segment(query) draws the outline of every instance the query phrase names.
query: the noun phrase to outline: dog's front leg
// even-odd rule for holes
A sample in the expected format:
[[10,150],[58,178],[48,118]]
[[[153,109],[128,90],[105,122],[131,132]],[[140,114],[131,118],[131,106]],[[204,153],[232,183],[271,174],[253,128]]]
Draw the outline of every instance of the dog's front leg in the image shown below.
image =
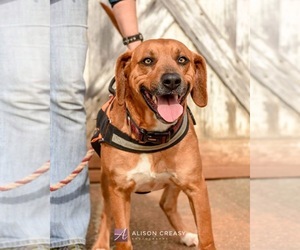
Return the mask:
[[177,204],[178,196],[181,190],[178,186],[170,184],[170,185],[166,186],[160,201],[160,205],[162,209],[166,215],[170,223],[177,232],[181,232],[180,231],[185,233],[184,235],[179,238],[181,238],[180,242],[188,246],[198,245],[198,235],[190,232],[186,232],[186,228],[182,221],[182,219],[177,209]]
[[185,191],[189,199],[190,204],[195,220],[200,241],[198,247],[199,250],[216,250],[214,242],[212,229],[211,214],[209,202],[207,189],[205,181],[202,175],[200,182],[188,185],[189,186]]
[[121,189],[114,185],[109,185],[110,198],[110,202],[111,210],[115,224],[114,240],[116,243],[116,250],[132,250],[132,245],[130,237],[129,227],[130,221],[130,204],[131,192],[131,188]]

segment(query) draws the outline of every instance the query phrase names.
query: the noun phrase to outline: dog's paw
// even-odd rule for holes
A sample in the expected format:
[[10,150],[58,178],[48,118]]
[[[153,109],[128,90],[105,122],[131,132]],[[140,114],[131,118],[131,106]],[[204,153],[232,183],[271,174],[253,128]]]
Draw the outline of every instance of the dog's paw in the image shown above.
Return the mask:
[[188,232],[183,235],[185,236],[182,236],[180,241],[181,243],[186,245],[187,246],[197,246],[199,242],[198,239],[198,235],[193,233]]

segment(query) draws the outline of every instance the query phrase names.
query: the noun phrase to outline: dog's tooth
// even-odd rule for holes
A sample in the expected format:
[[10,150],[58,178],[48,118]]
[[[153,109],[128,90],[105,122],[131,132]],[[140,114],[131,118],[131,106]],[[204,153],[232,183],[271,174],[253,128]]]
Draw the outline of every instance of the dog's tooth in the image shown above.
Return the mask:
[[157,100],[156,96],[152,96],[152,99],[155,104],[157,103]]

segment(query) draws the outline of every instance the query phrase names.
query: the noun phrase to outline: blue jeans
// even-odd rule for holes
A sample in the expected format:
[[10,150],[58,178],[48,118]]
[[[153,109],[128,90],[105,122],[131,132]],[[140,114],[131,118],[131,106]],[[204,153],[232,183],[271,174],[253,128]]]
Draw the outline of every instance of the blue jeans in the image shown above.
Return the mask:
[[48,186],[65,178],[80,162],[86,151],[85,123],[86,119],[83,105],[85,90],[83,74],[87,45],[86,31],[87,7],[87,0],[54,0],[50,2],[43,0],[0,0],[0,185],[16,181],[33,172],[50,159],[51,163],[51,170],[30,183],[18,188],[4,192],[0,192],[0,249],[11,248],[30,245],[44,244],[56,247],[79,243],[84,244],[90,214],[87,169],[78,175],[76,179],[65,187],[50,194]]

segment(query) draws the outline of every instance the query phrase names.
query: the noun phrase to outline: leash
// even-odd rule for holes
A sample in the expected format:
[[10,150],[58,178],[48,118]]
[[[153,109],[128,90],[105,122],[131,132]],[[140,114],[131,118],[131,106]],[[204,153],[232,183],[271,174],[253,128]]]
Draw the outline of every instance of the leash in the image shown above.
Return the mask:
[[87,166],[87,164],[93,155],[94,154],[94,150],[93,149],[89,149],[86,154],[85,156],[81,162],[70,175],[66,177],[66,178],[55,184],[50,186],[50,190],[51,192],[56,191],[61,188],[68,184],[73,180],[74,180],[79,173]]
[[[21,179],[11,183],[3,185],[0,185],[0,192],[9,191],[14,189],[25,185],[35,180],[50,169],[50,161],[48,161],[35,171],[29,175]],[[50,191],[53,192],[58,190],[68,184],[73,180],[74,180],[79,173],[87,166],[87,164],[93,155],[95,151],[91,147],[87,152],[80,164],[76,167],[74,171],[72,171],[70,175],[69,175],[65,178],[57,183],[52,185],[50,185]],[[114,94],[115,94],[115,90],[113,87],[115,80],[115,78],[113,78],[110,83],[109,87],[109,91]]]
[[3,186],[0,186],[0,191],[8,191],[19,187],[29,183],[36,179],[41,175],[48,171],[50,167],[50,163],[49,161],[47,162],[34,172],[26,177],[25,177],[20,180],[16,181],[12,183],[7,184]]
[[[25,177],[20,180],[1,186],[0,187],[0,192],[3,191],[7,191],[20,187],[29,183],[33,181],[43,174],[50,170],[50,161],[48,161],[35,171],[31,174]],[[50,186],[50,190],[51,192],[56,191],[69,183],[76,178],[76,177],[87,165],[87,164],[93,155],[94,154],[94,150],[93,149],[89,149],[80,164],[76,167],[74,171],[64,179],[55,184]]]

